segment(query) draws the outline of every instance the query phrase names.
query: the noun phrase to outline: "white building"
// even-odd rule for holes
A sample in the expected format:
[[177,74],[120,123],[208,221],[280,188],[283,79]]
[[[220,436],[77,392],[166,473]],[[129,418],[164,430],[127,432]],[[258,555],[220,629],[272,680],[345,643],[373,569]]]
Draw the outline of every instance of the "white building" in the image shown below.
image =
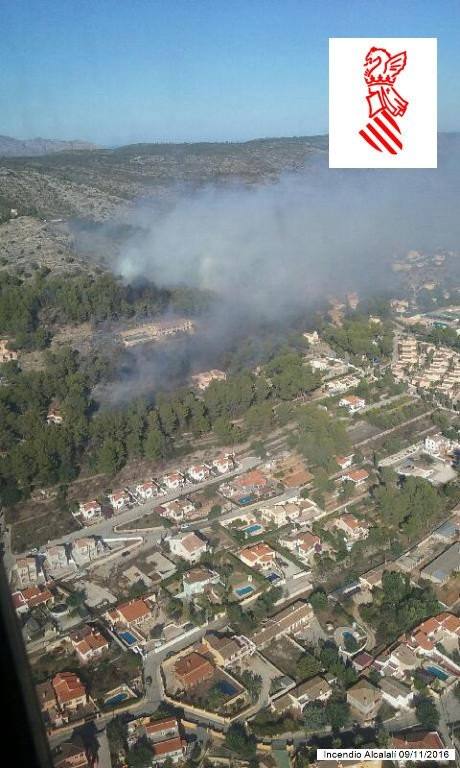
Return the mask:
[[53,573],[60,571],[67,570],[69,567],[69,563],[66,551],[66,547],[63,545],[56,545],[45,550],[46,559],[45,562],[45,566],[48,571]]
[[339,406],[347,409],[349,413],[355,413],[364,408],[366,404],[365,398],[361,398],[354,395],[347,395],[339,400]]
[[176,472],[169,473],[163,476],[162,481],[165,487],[169,490],[176,490],[182,487],[184,483],[185,479],[182,473],[176,471]]
[[86,522],[91,522],[95,521],[101,517],[102,511],[100,504],[95,500],[91,500],[79,504],[79,513],[82,519]]
[[143,500],[147,500],[152,498],[157,495],[157,487],[155,483],[151,481],[149,481],[137,485],[135,490],[137,495]]
[[188,468],[187,473],[191,480],[198,482],[202,482],[209,478],[210,474],[210,468],[205,464],[198,464],[192,466]]
[[30,556],[28,557],[16,559],[15,569],[17,573],[21,586],[24,587],[37,583],[38,579],[38,575],[37,562],[35,557]]
[[129,496],[125,491],[121,490],[117,490],[110,494],[108,497],[112,507],[115,511],[119,511],[121,509],[127,504],[129,500]]
[[174,537],[170,537],[168,541],[171,553],[186,560],[191,563],[196,563],[207,550],[208,542],[196,533],[194,532]]
[[235,462],[233,456],[230,454],[224,455],[218,457],[212,461],[212,466],[216,469],[219,474],[225,474],[232,471],[235,467]]
[[260,511],[261,517],[263,521],[269,524],[275,525],[277,527],[281,527],[287,524],[288,521],[287,512],[284,506],[275,505],[275,506],[261,508]]
[[77,566],[83,565],[93,560],[98,557],[102,550],[102,545],[98,540],[93,537],[83,537],[72,541],[72,558]]

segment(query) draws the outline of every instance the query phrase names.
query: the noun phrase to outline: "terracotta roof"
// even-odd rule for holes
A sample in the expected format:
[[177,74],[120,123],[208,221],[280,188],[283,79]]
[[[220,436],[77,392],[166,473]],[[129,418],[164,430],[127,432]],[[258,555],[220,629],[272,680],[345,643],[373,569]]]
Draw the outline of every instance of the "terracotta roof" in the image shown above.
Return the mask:
[[11,595],[14,608],[17,609],[26,606],[27,604],[23,596],[22,592],[18,591],[13,593]]
[[98,508],[100,506],[97,501],[98,500],[91,500],[80,504],[82,511],[89,511],[94,508]]
[[173,738],[162,741],[152,745],[152,751],[154,756],[161,756],[178,751],[183,749],[183,742],[179,735]]
[[259,560],[266,561],[271,561],[275,555],[275,552],[268,545],[263,542],[261,542],[245,548],[240,551],[240,556],[254,563],[258,562]]
[[85,689],[78,676],[70,672],[59,672],[52,680],[52,684],[57,698],[60,703],[66,703],[86,695]]
[[259,470],[255,469],[248,472],[235,478],[234,483],[242,487],[262,485],[266,485],[268,481],[266,476]]
[[33,607],[42,603],[48,602],[48,601],[53,599],[53,596],[49,589],[35,586],[31,586],[26,588],[22,590],[22,594],[29,607]]
[[122,499],[127,498],[127,494],[122,490],[118,490],[120,491],[116,491],[111,494],[110,493],[110,497],[113,501],[117,501]]
[[443,620],[442,624],[444,628],[459,635],[460,631],[460,619],[456,616],[450,614]]
[[206,546],[206,542],[205,542],[195,533],[193,532],[184,536],[181,542],[182,546],[190,553],[192,553]]
[[433,642],[429,639],[425,633],[419,631],[413,636],[415,642],[417,646],[425,650],[432,650],[435,646]]
[[300,547],[303,548],[308,549],[321,543],[321,541],[319,537],[309,532],[305,532],[307,533],[302,534],[297,538],[300,543]]
[[363,402],[363,399],[358,397],[354,395],[347,395],[343,397],[340,399],[346,401],[351,405],[356,405]]
[[217,574],[205,568],[196,568],[184,573],[183,578],[186,582],[190,584],[203,582],[213,578]]
[[354,515],[350,514],[344,514],[340,519],[345,525],[351,529],[364,528],[368,528],[367,522],[358,520]]
[[165,718],[160,720],[149,722],[145,727],[146,733],[150,734],[154,734],[162,731],[167,730],[174,728],[178,728],[178,721],[174,718]]
[[144,616],[146,617],[151,614],[151,610],[147,603],[142,599],[135,599],[131,601],[117,606],[117,610],[127,622],[132,622]]
[[358,482],[366,479],[369,477],[369,473],[364,469],[356,469],[348,471],[343,477],[346,479],[349,479],[354,482]]
[[396,748],[403,748],[408,747],[415,748],[436,749],[443,748],[444,744],[438,732],[432,731],[433,732],[413,733],[403,736],[394,736],[392,740],[392,746]]
[[88,627],[86,631],[77,633],[72,637],[75,647],[75,649],[83,655],[87,654],[91,651],[96,651],[102,648],[108,648],[109,644],[105,637],[99,632]]
[[214,673],[214,668],[210,661],[199,653],[193,651],[188,654],[178,659],[175,665],[175,672],[178,677],[182,678],[184,685],[188,686],[192,686],[204,679],[210,678]]

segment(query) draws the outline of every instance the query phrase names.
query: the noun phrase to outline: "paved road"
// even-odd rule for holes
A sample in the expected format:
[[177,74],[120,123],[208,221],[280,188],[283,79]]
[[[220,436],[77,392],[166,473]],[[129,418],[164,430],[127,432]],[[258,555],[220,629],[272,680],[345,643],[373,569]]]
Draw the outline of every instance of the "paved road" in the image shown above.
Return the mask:
[[97,764],[98,768],[112,768],[111,758],[108,738],[106,729],[105,727],[98,732],[97,737],[99,746],[97,758]]
[[[182,497],[203,489],[218,482],[224,482],[232,477],[243,473],[255,467],[261,463],[261,459],[254,457],[247,457],[242,459],[237,469],[230,473],[211,478],[201,483],[189,484],[179,491],[174,491],[141,504],[137,504],[130,509],[111,518],[105,519],[94,525],[84,527],[53,540],[48,541],[47,546],[53,546],[65,542],[69,543],[76,539],[87,536],[100,536],[104,538],[111,538],[122,537],[120,533],[116,533],[114,529],[124,524],[132,522],[149,514],[160,504]],[[5,541],[5,555],[8,551],[8,558],[11,559],[9,542]],[[26,556],[30,550],[20,553],[16,553],[16,557]],[[126,533],[125,538],[130,535]]]

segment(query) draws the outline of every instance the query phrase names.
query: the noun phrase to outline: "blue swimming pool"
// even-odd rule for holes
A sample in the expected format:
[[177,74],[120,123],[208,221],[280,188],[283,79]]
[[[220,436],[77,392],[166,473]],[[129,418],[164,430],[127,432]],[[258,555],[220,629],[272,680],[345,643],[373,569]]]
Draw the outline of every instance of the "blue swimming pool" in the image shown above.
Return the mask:
[[243,587],[239,587],[234,590],[238,597],[243,597],[248,595],[255,591],[255,588],[251,585],[247,585]]
[[124,701],[129,698],[129,695],[125,692],[121,692],[111,697],[105,701],[105,705],[108,706],[114,706]]
[[248,526],[242,529],[245,534],[248,535],[257,535],[255,534],[260,533],[264,530],[261,525],[256,523]]
[[274,583],[280,580],[281,578],[278,574],[274,572],[269,572],[266,577],[267,579],[270,583]]
[[433,665],[425,667],[425,669],[437,678],[442,681],[446,681],[449,677],[449,675],[440,668],[436,666]]
[[241,497],[238,501],[239,504],[244,506],[249,504],[256,499],[255,498],[253,495],[246,495],[248,496]]
[[226,696],[231,696],[237,693],[237,688],[229,682],[227,681],[222,680],[217,683],[217,686],[221,693],[222,693]]
[[129,646],[135,645],[138,642],[136,637],[130,632],[126,630],[124,631],[119,633],[119,636],[123,639],[125,643]]

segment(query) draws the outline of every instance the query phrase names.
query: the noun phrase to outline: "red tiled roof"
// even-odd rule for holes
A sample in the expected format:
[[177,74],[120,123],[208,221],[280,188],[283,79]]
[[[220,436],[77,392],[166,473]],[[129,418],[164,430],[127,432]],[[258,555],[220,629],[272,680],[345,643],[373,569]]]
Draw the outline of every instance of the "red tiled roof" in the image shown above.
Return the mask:
[[415,734],[410,734],[406,736],[394,736],[392,740],[392,746],[395,748],[403,748],[408,747],[415,748],[436,749],[443,748],[444,744],[438,732],[434,731]]
[[52,685],[54,689],[56,697],[60,703],[65,703],[86,695],[85,689],[78,676],[73,673],[67,672],[59,672],[52,680]]
[[259,470],[255,469],[237,477],[234,481],[237,485],[243,487],[255,485],[266,485],[268,481],[265,475]]
[[349,479],[355,482],[359,482],[360,480],[364,480],[368,478],[369,474],[366,470],[362,469],[354,469],[356,470],[351,470],[347,472],[344,476],[345,479]]
[[177,751],[183,749],[183,743],[181,738],[178,736],[171,739],[168,739],[152,745],[152,751],[154,756],[163,756]]
[[144,616],[146,617],[151,614],[151,610],[147,603],[142,599],[133,599],[135,600],[117,606],[117,610],[127,622],[132,622]]
[[46,588],[41,588],[36,586],[32,586],[26,588],[22,590],[22,594],[29,607],[33,607],[42,603],[48,602],[49,600],[53,599],[52,593]]
[[146,733],[152,734],[166,730],[179,727],[176,718],[167,718],[159,720],[148,723],[145,727]]
[[265,561],[271,561],[275,554],[273,550],[264,542],[260,542],[252,546],[247,547],[240,551],[240,556],[254,563],[260,560]]

